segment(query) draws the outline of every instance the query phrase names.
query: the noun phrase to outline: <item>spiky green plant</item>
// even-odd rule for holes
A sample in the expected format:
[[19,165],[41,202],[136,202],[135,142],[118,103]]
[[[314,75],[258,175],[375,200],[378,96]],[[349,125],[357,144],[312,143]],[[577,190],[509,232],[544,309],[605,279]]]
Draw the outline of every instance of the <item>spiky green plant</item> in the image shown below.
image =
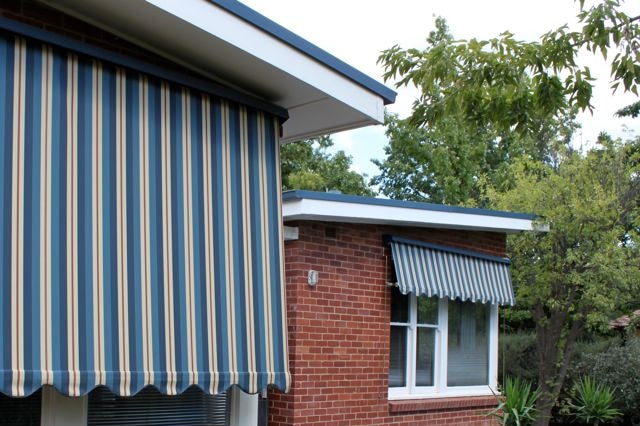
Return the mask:
[[597,383],[594,378],[587,376],[582,378],[574,385],[572,390],[573,396],[572,400],[569,404],[570,413],[580,421],[589,424],[597,425],[611,421],[622,415],[620,411],[613,407],[615,400],[614,391],[610,387]]
[[499,403],[496,409],[488,414],[498,418],[501,425],[508,426],[524,426],[532,424],[536,420],[537,412],[535,406],[536,402],[540,395],[538,390],[532,391],[530,383],[519,379],[508,377],[504,386],[503,395],[499,399]]

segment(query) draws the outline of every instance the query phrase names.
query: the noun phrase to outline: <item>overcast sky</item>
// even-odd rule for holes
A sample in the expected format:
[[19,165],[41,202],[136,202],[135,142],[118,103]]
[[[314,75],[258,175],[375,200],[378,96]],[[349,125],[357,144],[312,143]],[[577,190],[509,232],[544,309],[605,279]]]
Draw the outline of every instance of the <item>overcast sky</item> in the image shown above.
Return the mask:
[[[537,40],[540,35],[565,23],[575,23],[578,6],[573,0],[482,0],[325,0],[321,1],[301,0],[240,0],[245,4],[356,68],[381,82],[383,70],[376,62],[379,52],[396,44],[406,48],[413,47],[422,48],[426,45],[425,38],[433,28],[435,15],[445,17],[455,38],[491,38],[506,30],[512,31],[517,38],[530,41]],[[608,69],[605,63],[584,57],[583,61],[589,65],[597,79],[593,103],[597,107],[593,116],[588,112],[579,116],[583,127],[573,142],[577,146],[589,146],[602,129],[622,138],[640,134],[640,119],[621,119],[613,117],[615,110],[636,100],[633,95],[610,94]],[[355,170],[373,175],[379,172],[369,159],[383,157],[383,146],[387,144],[383,126],[371,126],[362,129],[334,134],[333,138],[337,146],[353,156]],[[408,115],[417,93],[414,89],[394,89],[398,92],[396,103],[387,108],[403,117]],[[393,88],[393,82],[386,82],[388,86]],[[636,10],[638,2],[633,2]]]

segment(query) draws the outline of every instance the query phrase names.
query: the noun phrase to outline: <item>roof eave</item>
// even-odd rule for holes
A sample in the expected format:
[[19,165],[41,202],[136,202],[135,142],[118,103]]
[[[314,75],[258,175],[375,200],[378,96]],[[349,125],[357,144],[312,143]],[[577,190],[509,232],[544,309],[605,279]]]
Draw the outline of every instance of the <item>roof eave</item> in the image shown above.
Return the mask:
[[384,105],[395,100],[396,93],[247,7],[236,1],[166,0],[150,0],[135,2],[123,0],[41,0],[46,3],[76,17],[106,30],[213,80],[261,99],[287,110],[290,118],[283,125],[282,142],[380,123],[384,121]]
[[533,215],[496,211],[429,204],[335,194],[319,193],[307,191],[290,191],[283,194],[283,216],[285,221],[293,221],[300,220],[372,224],[481,231],[507,233],[516,233],[526,231],[535,231],[544,232],[548,231],[548,225],[539,223]]

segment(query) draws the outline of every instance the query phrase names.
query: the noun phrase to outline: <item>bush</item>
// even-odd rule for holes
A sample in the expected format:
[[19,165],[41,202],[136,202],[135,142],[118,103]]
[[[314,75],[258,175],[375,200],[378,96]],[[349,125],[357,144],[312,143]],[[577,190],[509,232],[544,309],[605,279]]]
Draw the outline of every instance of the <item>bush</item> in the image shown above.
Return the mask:
[[577,419],[587,424],[598,424],[611,421],[621,416],[622,412],[613,407],[615,400],[612,388],[597,382],[594,378],[587,376],[575,383],[571,392],[573,398],[569,405],[570,413]]
[[536,419],[537,411],[535,407],[536,402],[540,394],[538,391],[531,391],[531,383],[523,381],[518,378],[507,377],[503,390],[503,398],[496,409],[489,414],[498,418],[501,425],[508,426],[514,425],[523,426],[532,424]]
[[640,339],[630,339],[626,345],[615,345],[600,353],[584,354],[570,374],[575,382],[577,377],[584,376],[592,376],[598,383],[613,389],[616,400],[615,407],[621,410],[625,416],[626,422],[630,424],[640,424]]
[[504,376],[517,378],[536,384],[538,376],[538,358],[535,334],[531,332],[517,332],[509,334],[504,334],[500,336],[499,358],[499,379],[501,382]]

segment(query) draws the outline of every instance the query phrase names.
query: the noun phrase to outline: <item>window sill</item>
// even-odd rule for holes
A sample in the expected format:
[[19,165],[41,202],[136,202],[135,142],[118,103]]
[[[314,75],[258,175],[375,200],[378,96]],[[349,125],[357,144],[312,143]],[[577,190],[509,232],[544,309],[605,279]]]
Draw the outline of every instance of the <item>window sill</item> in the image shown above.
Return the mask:
[[415,399],[393,400],[389,400],[389,413],[423,412],[456,409],[491,408],[497,406],[496,396],[489,396],[452,397],[436,398]]

